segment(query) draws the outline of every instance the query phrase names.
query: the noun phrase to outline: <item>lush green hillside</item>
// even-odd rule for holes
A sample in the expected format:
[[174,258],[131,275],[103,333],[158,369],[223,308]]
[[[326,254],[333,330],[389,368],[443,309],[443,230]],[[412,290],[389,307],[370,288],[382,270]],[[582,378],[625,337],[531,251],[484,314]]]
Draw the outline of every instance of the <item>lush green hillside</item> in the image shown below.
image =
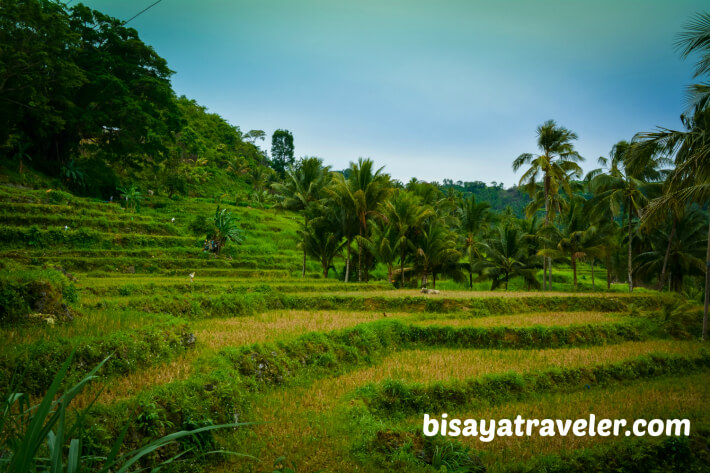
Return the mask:
[[[456,471],[525,471],[543,468],[584,472],[590,462],[611,458],[625,472],[636,462],[644,468],[697,468],[707,461],[697,443],[706,440],[710,355],[686,333],[686,312],[676,310],[679,298],[651,293],[469,292],[451,281],[441,280],[442,295],[421,295],[418,290],[398,290],[386,282],[342,283],[334,273],[325,280],[317,263],[309,260],[306,279],[300,278],[299,216],[282,210],[252,208],[200,199],[145,198],[136,212],[116,204],[50,192],[3,186],[0,193],[3,318],[0,366],[4,386],[15,368],[23,368],[23,389],[38,396],[46,390],[55,371],[72,350],[77,350],[67,378],[77,380],[106,356],[112,355],[99,375],[72,403],[77,408],[92,406],[84,444],[87,454],[104,454],[125,423],[133,420],[124,444],[137,447],[170,431],[225,422],[242,421],[258,423],[200,437],[199,447],[209,451],[219,446],[254,456],[255,460],[216,455],[201,458],[193,452],[170,468],[182,471],[268,471],[282,454],[301,471],[439,471],[444,462]],[[670,445],[666,439],[585,441],[547,445],[538,438],[497,440],[489,444],[422,437],[420,424],[422,413],[499,418],[517,413],[577,418],[592,410],[599,415],[634,418],[680,416],[693,421],[693,436]],[[228,243],[219,255],[203,251],[204,235],[191,230],[196,217],[211,217],[218,204],[237,216],[245,237],[242,245]],[[183,441],[144,460],[149,464],[168,459],[179,450],[196,447],[193,441]],[[560,271],[560,288],[572,288],[568,273]],[[668,457],[668,448],[683,452]]]

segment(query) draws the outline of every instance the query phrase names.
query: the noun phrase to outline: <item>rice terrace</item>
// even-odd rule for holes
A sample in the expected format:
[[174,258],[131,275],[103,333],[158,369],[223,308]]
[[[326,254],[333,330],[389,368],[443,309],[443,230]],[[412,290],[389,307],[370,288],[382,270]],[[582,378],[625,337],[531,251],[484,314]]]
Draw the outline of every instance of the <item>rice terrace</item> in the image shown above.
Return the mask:
[[[495,157],[500,175],[515,175],[514,186],[478,181],[475,158],[460,175],[473,181],[410,175],[395,157],[334,159],[294,155],[300,134],[283,128],[245,130],[184,94],[188,82],[161,55],[163,27],[186,5],[176,0],[115,5],[47,0],[4,0],[0,5],[0,446],[0,472],[379,472],[515,473],[612,472],[710,472],[710,351],[707,346],[710,273],[710,93],[710,14],[694,9],[666,41],[688,73],[676,89],[685,96],[671,112],[675,127],[656,123],[604,144],[603,157],[587,154],[584,134],[565,126],[576,117],[559,112],[565,123],[539,116],[514,154]],[[273,28],[274,40],[297,57],[304,9],[316,26],[334,9],[294,1],[273,21],[293,21],[299,36]],[[342,6],[358,19],[362,8],[401,28],[392,15],[419,21],[431,14],[433,29],[443,13],[425,2],[408,12],[398,1],[378,10],[367,2],[362,7]],[[349,26],[344,14],[327,30],[358,61],[359,48],[345,40]],[[292,100],[278,95],[283,111],[273,118],[293,129],[302,125],[291,113]],[[259,25],[275,7],[236,4]],[[272,123],[245,104],[239,120]],[[427,161],[425,174],[447,165],[444,154]],[[306,57],[332,57],[309,40]],[[241,68],[259,65],[247,46]],[[270,78],[260,78],[265,88],[281,90]],[[311,98],[305,84],[292,87]],[[161,26],[149,18],[164,13]],[[463,18],[474,12],[459,4]],[[446,27],[458,31],[452,15]],[[530,41],[553,41],[543,34]],[[534,3],[518,2],[522,12]]]

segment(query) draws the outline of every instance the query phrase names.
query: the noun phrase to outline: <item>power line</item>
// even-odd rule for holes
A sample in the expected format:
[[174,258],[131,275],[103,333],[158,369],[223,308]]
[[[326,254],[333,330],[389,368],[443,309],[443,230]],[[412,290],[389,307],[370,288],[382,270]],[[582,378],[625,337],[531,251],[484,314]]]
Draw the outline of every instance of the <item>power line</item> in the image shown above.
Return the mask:
[[125,25],[134,19],[153,7],[162,1],[163,0],[157,0],[152,4],[139,12],[124,22],[123,25]]

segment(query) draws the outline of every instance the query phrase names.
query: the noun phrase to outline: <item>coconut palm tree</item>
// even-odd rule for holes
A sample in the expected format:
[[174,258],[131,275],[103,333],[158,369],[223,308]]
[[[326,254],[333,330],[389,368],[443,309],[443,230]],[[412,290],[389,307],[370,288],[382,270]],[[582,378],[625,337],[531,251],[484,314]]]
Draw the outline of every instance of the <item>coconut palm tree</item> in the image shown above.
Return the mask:
[[491,291],[504,284],[507,291],[510,278],[522,276],[528,284],[539,288],[539,284],[535,276],[535,269],[528,262],[526,234],[514,225],[509,224],[502,227],[498,227],[491,238],[486,241],[486,259],[482,266],[481,276],[492,280]]
[[[545,218],[545,226],[548,226],[553,219],[550,197],[559,193],[560,187],[564,188],[568,195],[572,194],[569,184],[572,177],[581,177],[582,170],[577,163],[584,160],[574,148],[573,141],[578,138],[577,134],[557,124],[554,120],[549,120],[537,128],[537,145],[542,154],[523,153],[514,160],[513,165],[514,172],[525,166],[530,165],[521,177],[519,185],[526,188],[531,197],[535,194],[538,182],[542,182],[544,198]],[[544,260],[543,271],[543,289],[546,288],[545,277],[547,273],[547,267],[551,264],[549,260]]]
[[393,267],[397,254],[395,250],[395,231],[393,227],[383,222],[379,222],[376,220],[371,222],[371,236],[367,241],[368,250],[375,256],[376,260],[387,265],[388,273],[388,282],[393,283]]
[[[314,204],[324,197],[323,190],[328,181],[330,166],[324,166],[321,158],[311,157],[304,157],[296,165],[286,170],[284,183],[276,183],[272,185],[273,189],[283,197],[281,204],[283,208],[303,212],[304,220],[302,234],[305,241],[308,230],[308,223],[314,208]],[[305,277],[306,265],[306,246],[304,242],[303,252],[302,277]]]
[[435,289],[436,273],[446,272],[458,279],[461,272],[458,263],[462,255],[456,248],[456,234],[448,229],[443,219],[436,217],[428,218],[426,223],[421,230],[416,241],[417,248],[415,258],[417,268],[421,274],[421,288],[427,288],[428,276],[431,272],[433,278],[432,282]]
[[[556,249],[544,249],[539,252],[544,255],[549,254],[553,256],[563,256],[569,259],[571,268],[573,272],[573,283],[575,292],[578,288],[577,275],[577,261],[584,259],[588,259],[603,255],[603,249],[608,240],[608,234],[603,226],[601,229],[595,225],[590,225],[588,217],[583,211],[583,198],[579,196],[573,196],[567,211],[561,215],[561,228],[547,227],[547,231],[556,233],[557,245]],[[592,275],[593,285],[594,280]]]
[[394,251],[398,254],[399,258],[401,285],[405,285],[405,265],[408,251],[415,250],[414,241],[427,219],[435,215],[430,207],[421,205],[419,198],[415,195],[407,191],[399,189],[394,192],[390,198],[381,205],[380,212],[385,223],[393,229]]
[[328,278],[329,271],[333,264],[334,258],[339,255],[345,245],[345,241],[340,232],[340,226],[337,220],[337,214],[331,209],[326,209],[322,215],[313,219],[310,226],[306,232],[303,244],[308,255],[318,260],[322,267],[322,273],[324,278]]
[[[675,200],[686,204],[697,203],[704,206],[710,199],[710,108],[706,103],[704,108],[697,107],[692,116],[682,116],[682,120],[685,127],[684,131],[671,130],[662,128],[655,132],[639,134],[638,138],[641,143],[650,143],[655,146],[659,146],[662,152],[674,159],[675,167],[667,178],[667,191],[652,202],[652,209],[672,209]],[[708,319],[708,310],[710,303],[710,223],[708,229],[708,239],[706,255],[706,272],[703,335],[703,340],[707,339]]]
[[[685,30],[678,35],[677,44],[680,50],[681,56],[684,60],[693,54],[698,53],[701,55],[696,64],[694,75],[696,79],[710,74],[710,13],[706,12],[702,12],[695,15],[693,19],[686,25]],[[688,110],[705,108],[710,101],[710,83],[706,82],[689,85],[690,109]]]
[[460,198],[457,203],[457,215],[459,219],[459,230],[463,237],[463,250],[467,260],[466,269],[469,274],[469,289],[473,289],[473,275],[475,262],[482,257],[481,249],[483,244],[481,236],[487,229],[492,217],[490,213],[490,205],[485,202],[478,203],[473,193],[469,198]]
[[378,205],[387,198],[391,190],[389,175],[383,173],[383,167],[375,170],[373,160],[360,158],[357,163],[350,163],[349,174],[347,178],[342,174],[336,174],[333,183],[335,194],[339,195],[344,208],[353,212],[359,222],[358,243],[358,282],[363,280],[362,262],[363,248],[363,238],[368,237],[368,221],[378,213]]
[[[710,140],[709,136],[710,126],[710,86],[707,81],[690,85],[691,102],[688,112],[681,117],[685,130],[681,131],[659,128],[656,132],[639,134],[639,141],[659,147],[662,152],[674,159],[675,167],[668,179],[668,191],[654,204],[663,207],[674,199],[687,203],[695,202],[704,205],[710,198]],[[692,54],[699,53],[700,57],[696,65],[695,78],[706,77],[710,72],[710,13],[699,13],[679,36],[677,44],[681,49],[681,56],[685,58]],[[709,308],[710,304],[710,225],[709,223],[706,255],[704,311],[702,337],[704,341],[707,337]]]
[[[637,269],[640,276],[652,277],[657,274],[670,273],[670,289],[676,292],[681,292],[684,276],[703,276],[705,263],[703,259],[707,242],[706,242],[705,228],[707,217],[704,212],[697,207],[693,207],[679,218],[673,220],[650,234],[650,248],[636,257]],[[676,233],[676,238],[669,238],[669,233]]]
[[633,242],[634,218],[640,218],[642,210],[648,202],[648,196],[660,190],[660,183],[648,181],[661,179],[665,175],[660,167],[664,161],[655,151],[649,148],[644,151],[639,145],[630,143],[626,141],[620,141],[613,146],[608,159],[601,157],[599,163],[608,167],[607,173],[600,169],[592,171],[588,176],[591,188],[595,194],[590,201],[590,206],[598,213],[607,211],[614,216],[619,215],[623,210],[627,229],[627,279],[629,287],[629,292],[633,292]]

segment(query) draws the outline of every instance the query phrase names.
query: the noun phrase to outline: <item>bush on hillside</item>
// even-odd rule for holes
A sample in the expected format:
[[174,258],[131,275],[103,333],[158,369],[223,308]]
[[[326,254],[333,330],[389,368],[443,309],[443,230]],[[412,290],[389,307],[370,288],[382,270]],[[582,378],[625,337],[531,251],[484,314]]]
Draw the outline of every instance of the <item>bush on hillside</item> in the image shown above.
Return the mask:
[[14,322],[28,318],[32,314],[43,314],[47,318],[72,319],[72,312],[68,305],[77,301],[77,293],[76,289],[63,274],[55,270],[25,270],[0,273],[0,323]]

